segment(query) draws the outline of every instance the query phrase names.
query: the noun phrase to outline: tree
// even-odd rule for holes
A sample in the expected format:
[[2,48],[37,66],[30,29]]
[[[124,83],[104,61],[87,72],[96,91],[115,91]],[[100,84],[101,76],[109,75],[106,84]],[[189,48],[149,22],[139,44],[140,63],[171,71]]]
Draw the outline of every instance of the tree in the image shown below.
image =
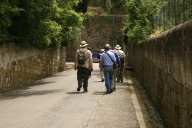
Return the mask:
[[7,39],[11,39],[15,43],[23,46],[32,47],[45,48],[54,47],[58,47],[61,45],[66,45],[74,41],[77,36],[77,32],[74,32],[82,27],[82,16],[79,14],[73,11],[72,7],[77,4],[80,0],[48,0],[50,1],[44,0],[2,0],[0,7],[0,16],[3,20],[0,21],[0,42],[3,43],[9,42],[3,37],[13,37]]
[[127,13],[128,11],[127,19],[125,22],[125,24],[123,30],[128,37],[128,43],[130,44],[137,43],[142,40],[146,38],[147,36],[153,32],[153,28],[152,23],[153,17],[157,11],[159,5],[160,5],[158,1],[154,0],[131,0],[126,3],[127,8]]
[[75,11],[85,13],[87,12],[88,4],[89,0],[83,0],[81,1],[77,4],[77,5],[73,7]]
[[15,0],[10,1],[8,0],[1,0],[0,3],[0,20],[1,18],[0,23],[0,44],[7,42],[9,40],[10,40],[11,37],[8,32],[8,26],[9,28],[12,24],[11,18],[19,13],[20,9],[16,6],[17,1]]

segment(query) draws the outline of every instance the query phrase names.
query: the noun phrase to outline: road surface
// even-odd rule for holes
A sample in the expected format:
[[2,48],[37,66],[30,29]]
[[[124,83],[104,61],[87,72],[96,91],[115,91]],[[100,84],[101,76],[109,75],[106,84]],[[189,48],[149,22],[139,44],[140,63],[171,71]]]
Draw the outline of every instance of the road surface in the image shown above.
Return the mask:
[[94,64],[94,71],[92,72],[92,76],[89,80],[89,85],[87,93],[83,93],[83,88],[80,93],[76,91],[77,87],[76,72],[72,69],[67,70],[56,74],[48,78],[37,81],[32,85],[14,91],[0,96],[0,128],[139,128],[139,124],[137,119],[135,110],[129,89],[127,83],[118,84],[116,91],[110,94],[105,94],[105,89],[104,82],[100,82],[100,78],[99,74],[98,63]]

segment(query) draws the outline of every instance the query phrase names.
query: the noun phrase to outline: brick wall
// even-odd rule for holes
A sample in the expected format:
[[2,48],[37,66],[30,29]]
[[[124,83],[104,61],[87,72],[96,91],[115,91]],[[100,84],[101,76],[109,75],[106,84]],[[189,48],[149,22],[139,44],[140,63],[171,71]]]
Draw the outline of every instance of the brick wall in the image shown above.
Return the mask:
[[25,86],[30,84],[36,80],[44,78],[53,74],[59,71],[63,71],[65,68],[65,56],[66,52],[65,48],[52,49],[46,50],[39,50],[31,48],[23,48],[16,46],[13,44],[8,44],[10,45],[6,45],[0,46],[0,93],[6,92],[10,90],[12,90],[19,87]]
[[147,91],[157,109],[163,117],[167,127],[172,128],[191,128],[192,124],[192,35],[191,37],[192,31],[192,21],[189,21],[174,28],[170,30],[155,38],[144,41],[141,43],[130,48],[129,46],[129,64],[133,66],[138,77]]

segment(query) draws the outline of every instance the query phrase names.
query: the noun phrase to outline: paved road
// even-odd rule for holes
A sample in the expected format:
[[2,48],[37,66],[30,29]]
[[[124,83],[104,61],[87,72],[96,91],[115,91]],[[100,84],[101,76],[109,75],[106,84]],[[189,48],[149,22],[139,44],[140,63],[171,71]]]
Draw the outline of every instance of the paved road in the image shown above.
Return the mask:
[[135,110],[131,96],[131,94],[128,88],[127,83],[119,84],[117,86],[117,90],[111,94],[105,94],[105,90],[104,83],[100,82],[98,64],[94,64],[94,71],[89,81],[88,93],[76,92],[77,85],[76,74],[75,70],[69,70],[62,72],[56,74],[51,77],[35,82],[34,85],[26,87],[4,95],[0,97],[0,128],[138,128],[139,124],[137,120]]

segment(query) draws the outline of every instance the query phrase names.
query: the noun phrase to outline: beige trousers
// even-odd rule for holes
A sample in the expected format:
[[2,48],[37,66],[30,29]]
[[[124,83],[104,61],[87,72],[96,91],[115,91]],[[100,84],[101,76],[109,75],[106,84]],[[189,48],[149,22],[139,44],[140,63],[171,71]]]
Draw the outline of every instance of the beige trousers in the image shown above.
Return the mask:
[[104,78],[104,72],[101,68],[100,70],[101,80],[105,79]]
[[112,88],[116,88],[116,77],[118,72],[118,68],[117,67],[114,71],[113,78],[113,84]]

